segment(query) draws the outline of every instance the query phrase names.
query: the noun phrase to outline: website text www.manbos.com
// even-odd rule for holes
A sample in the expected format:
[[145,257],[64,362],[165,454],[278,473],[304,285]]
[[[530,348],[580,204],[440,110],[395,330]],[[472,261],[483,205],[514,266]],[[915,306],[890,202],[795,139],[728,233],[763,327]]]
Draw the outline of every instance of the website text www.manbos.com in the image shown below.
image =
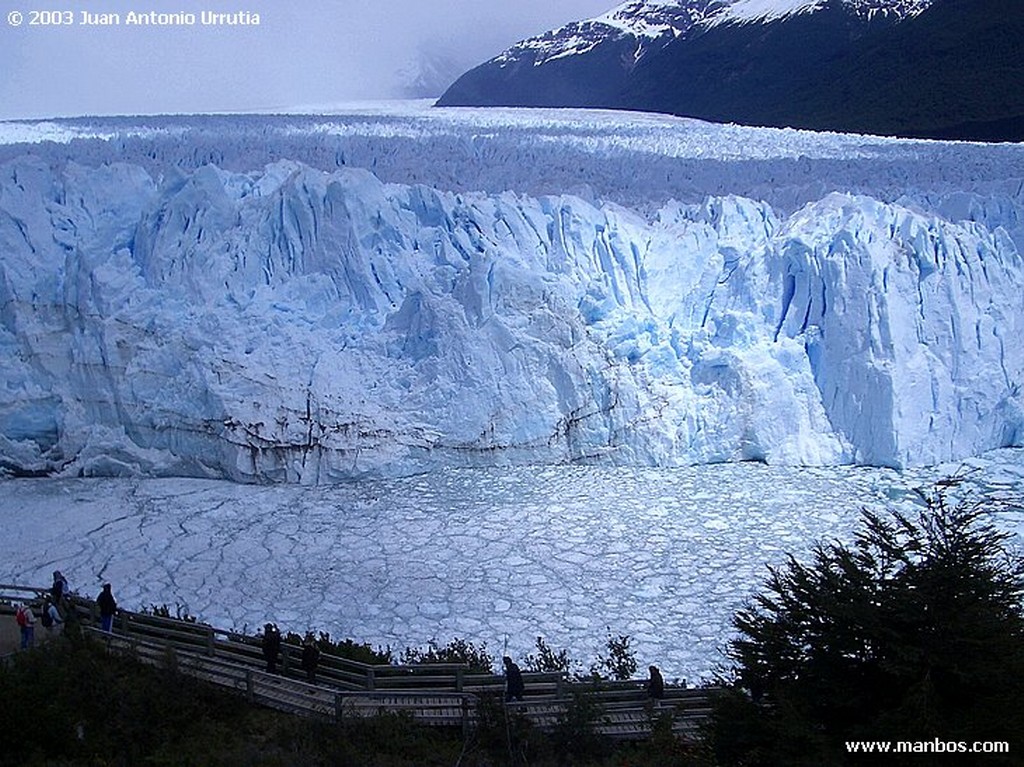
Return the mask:
[[945,741],[937,738],[930,741],[856,741],[846,742],[847,753],[902,754],[929,754],[933,753],[956,754],[1010,754],[1010,746],[1009,742],[993,741],[977,741],[973,742],[957,741]]

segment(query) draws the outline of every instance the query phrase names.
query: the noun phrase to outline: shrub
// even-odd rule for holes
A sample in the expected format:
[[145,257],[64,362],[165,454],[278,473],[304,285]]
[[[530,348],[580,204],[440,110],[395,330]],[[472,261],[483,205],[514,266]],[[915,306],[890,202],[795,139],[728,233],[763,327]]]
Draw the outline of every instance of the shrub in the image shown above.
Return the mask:
[[470,671],[489,674],[493,672],[494,660],[487,651],[485,642],[478,645],[465,639],[455,638],[446,645],[441,647],[435,640],[430,640],[426,650],[415,648],[406,648],[400,658],[400,663],[408,665],[457,663],[467,664]]
[[140,613],[164,618],[175,619],[197,624],[197,617],[189,613],[186,605],[176,603],[173,613],[167,604],[159,605],[152,604],[148,609],[144,607],[139,610]]
[[624,634],[613,636],[607,628],[606,653],[599,654],[597,662],[591,666],[591,675],[600,678],[609,678],[622,681],[630,679],[634,676],[638,667],[635,650],[630,647],[631,637]]
[[1009,535],[996,531],[986,519],[1004,503],[992,499],[948,501],[947,496],[959,482],[950,479],[932,495],[921,494],[924,509],[914,518],[896,512],[880,515],[865,511],[852,548],[836,543],[817,545],[810,565],[791,557],[783,567],[771,569],[765,592],[734,618],[741,637],[732,643],[732,690],[721,697],[710,736],[722,764],[844,764],[846,740],[931,741],[1011,741],[1024,727],[1020,696],[1024,689],[1024,563],[1005,546]]
[[[391,647],[375,648],[366,643],[357,643],[351,639],[333,640],[328,632],[320,631],[315,636],[315,644],[322,653],[372,665],[387,665],[393,662]],[[282,638],[283,642],[294,645],[303,645],[305,637],[289,630]]]
[[598,697],[590,691],[576,688],[572,690],[570,699],[563,713],[558,716],[557,724],[550,736],[559,764],[594,764],[603,755],[607,754],[611,749],[611,744],[608,738],[597,731],[596,727],[605,718],[605,711]]
[[242,697],[204,683],[172,668],[153,668],[128,655],[108,654],[102,642],[89,638],[71,641],[61,637],[14,656],[0,671],[0,719],[9,730],[0,764],[77,765],[292,765],[357,764],[362,766],[449,765],[454,763],[463,745],[450,733],[417,725],[409,716],[390,714],[338,723],[305,719],[247,704]]
[[544,740],[530,721],[522,712],[505,704],[500,693],[484,692],[478,696],[476,711],[477,720],[469,744],[471,752],[481,751],[482,764],[503,764],[516,765],[537,763],[539,741]]
[[528,671],[537,672],[569,673],[578,666],[565,649],[554,651],[546,642],[543,637],[537,636],[535,643],[537,654],[529,653],[524,660],[524,666]]

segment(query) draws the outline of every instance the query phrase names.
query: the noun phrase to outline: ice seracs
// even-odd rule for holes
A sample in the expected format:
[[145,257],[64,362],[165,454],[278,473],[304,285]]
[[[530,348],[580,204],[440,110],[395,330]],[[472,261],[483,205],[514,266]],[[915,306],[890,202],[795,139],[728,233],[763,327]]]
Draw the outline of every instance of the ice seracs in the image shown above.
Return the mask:
[[[1019,293],[1022,275],[1016,198],[940,197],[931,206],[832,192],[790,210],[738,195],[711,195],[700,203],[667,202],[644,214],[610,202],[512,192],[449,192],[409,183],[383,183],[366,169],[320,170],[292,160],[238,173],[199,162],[194,169],[50,162],[28,153],[0,166],[0,346],[6,362],[0,378],[0,463],[13,474],[179,474],[256,481],[324,482],[355,476],[409,473],[453,465],[586,462],[655,465],[748,460],[787,464],[863,463],[902,466],[955,459],[1024,440],[1020,387],[1024,360]],[[614,162],[616,148],[593,153],[590,163]],[[85,144],[37,151],[88,153]]]

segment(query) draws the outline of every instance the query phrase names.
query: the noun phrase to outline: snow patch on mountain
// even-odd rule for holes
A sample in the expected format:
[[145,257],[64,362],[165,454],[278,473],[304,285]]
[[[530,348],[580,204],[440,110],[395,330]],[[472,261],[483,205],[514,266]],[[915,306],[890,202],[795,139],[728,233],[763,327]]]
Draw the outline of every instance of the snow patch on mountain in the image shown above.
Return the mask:
[[[523,60],[530,60],[535,67],[555,60],[588,53],[607,42],[635,38],[636,49],[629,66],[635,64],[643,55],[693,31],[732,23],[770,23],[798,14],[813,13],[831,5],[834,0],[630,0],[599,16],[572,23],[519,42],[504,51],[492,60],[503,68]],[[929,7],[934,0],[838,0],[854,15],[868,19],[879,16],[900,20],[918,14]]]
[[630,0],[606,13],[594,18],[571,23],[559,28],[520,42],[498,55],[494,60],[501,66],[509,65],[524,58],[531,58],[534,67],[564,57],[588,53],[606,40],[636,38],[636,50],[633,57],[634,64],[648,49],[659,47],[685,33],[707,16],[710,10],[717,7],[721,0],[695,0],[683,4],[675,0]]
[[719,4],[721,0],[707,0],[700,2],[681,3],[676,0],[631,0],[602,15],[594,18],[593,22],[599,22],[636,36],[657,39],[667,35],[678,36],[709,15],[709,12]]
[[[721,9],[710,22],[714,24],[737,21],[744,22],[771,22],[797,14],[817,12],[831,4],[832,0],[734,0]],[[858,16],[869,18],[879,15],[902,19],[919,14],[930,6],[934,0],[840,0],[841,4]]]
[[734,0],[715,18],[715,23],[720,23],[724,21],[770,21],[801,13],[811,13],[817,11],[826,4],[829,0]]

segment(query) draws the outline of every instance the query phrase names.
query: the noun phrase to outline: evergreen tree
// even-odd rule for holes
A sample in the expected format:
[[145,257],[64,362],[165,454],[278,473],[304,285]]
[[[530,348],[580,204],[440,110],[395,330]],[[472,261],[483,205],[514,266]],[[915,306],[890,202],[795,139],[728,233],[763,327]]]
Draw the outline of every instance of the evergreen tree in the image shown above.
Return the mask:
[[895,512],[882,515],[866,511],[852,547],[834,543],[816,545],[809,565],[790,557],[784,566],[771,569],[765,592],[733,619],[741,635],[729,650],[736,664],[728,691],[722,696],[711,732],[711,740],[722,763],[765,764],[841,764],[847,761],[846,741],[1010,741],[1012,758],[1024,748],[1024,708],[1019,703],[1024,687],[1024,569],[1021,558],[1007,549],[1009,534],[997,531],[988,519],[1007,502],[990,499],[949,501],[960,481],[947,479],[932,496],[922,494],[923,508],[916,518]]

